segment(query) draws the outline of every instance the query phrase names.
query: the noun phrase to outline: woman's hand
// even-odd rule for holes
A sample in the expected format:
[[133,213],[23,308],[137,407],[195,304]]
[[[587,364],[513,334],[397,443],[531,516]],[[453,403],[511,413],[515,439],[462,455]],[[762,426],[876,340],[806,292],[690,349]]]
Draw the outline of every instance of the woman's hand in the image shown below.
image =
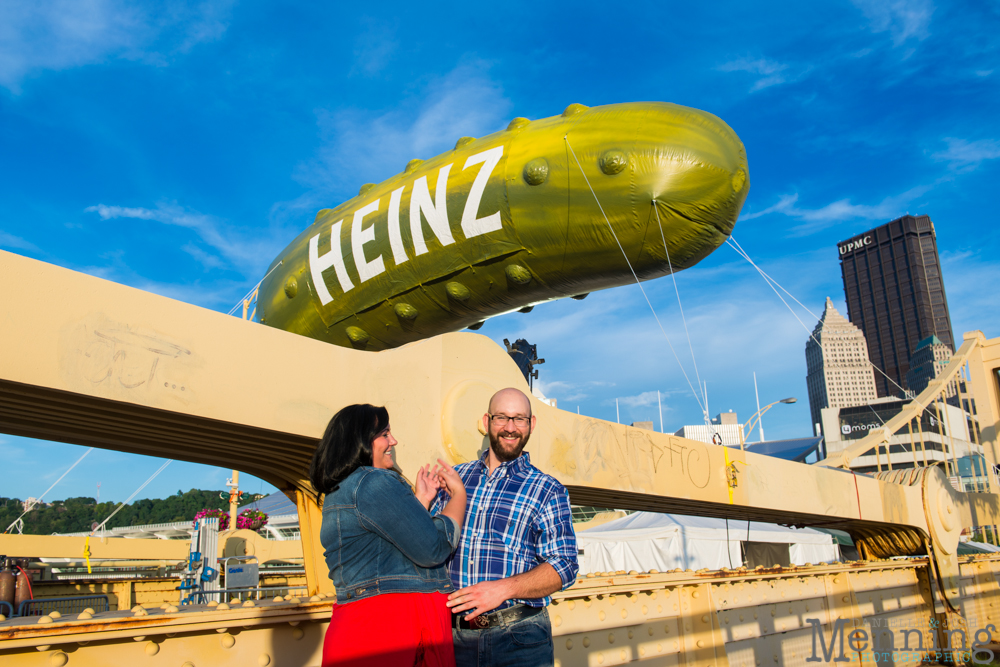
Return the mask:
[[436,497],[441,486],[439,475],[436,472],[436,467],[433,472],[429,463],[418,470],[416,481],[415,496],[427,510]]
[[466,490],[462,479],[452,466],[438,458],[438,466],[435,466],[433,473],[437,476],[441,488],[445,489],[451,498],[441,513],[453,519],[460,530],[465,517],[466,503]]

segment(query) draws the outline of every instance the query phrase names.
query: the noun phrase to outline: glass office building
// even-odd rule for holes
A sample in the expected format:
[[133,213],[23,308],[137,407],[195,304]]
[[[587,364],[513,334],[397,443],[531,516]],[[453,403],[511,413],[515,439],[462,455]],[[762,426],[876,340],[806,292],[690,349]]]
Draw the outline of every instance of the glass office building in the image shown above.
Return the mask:
[[937,248],[934,226],[928,215],[916,216],[907,215],[838,244],[849,320],[861,329],[867,342],[870,359],[885,375],[875,371],[878,396],[902,396],[910,358],[921,340],[934,335],[954,352],[954,341]]

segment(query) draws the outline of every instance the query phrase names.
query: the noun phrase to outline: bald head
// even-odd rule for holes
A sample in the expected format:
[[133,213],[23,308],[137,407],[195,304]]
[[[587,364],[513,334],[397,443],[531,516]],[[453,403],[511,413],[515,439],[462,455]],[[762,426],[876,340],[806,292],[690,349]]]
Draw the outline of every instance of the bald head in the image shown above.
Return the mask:
[[483,426],[489,437],[491,446],[490,471],[501,462],[513,460],[520,456],[535,426],[535,418],[532,414],[530,400],[522,391],[514,388],[505,388],[494,394],[489,403],[488,413],[483,416]]
[[501,410],[510,415],[520,414],[527,416],[531,416],[531,406],[530,401],[526,395],[521,391],[515,388],[505,388],[495,393],[489,403],[488,409],[490,413],[494,414]]

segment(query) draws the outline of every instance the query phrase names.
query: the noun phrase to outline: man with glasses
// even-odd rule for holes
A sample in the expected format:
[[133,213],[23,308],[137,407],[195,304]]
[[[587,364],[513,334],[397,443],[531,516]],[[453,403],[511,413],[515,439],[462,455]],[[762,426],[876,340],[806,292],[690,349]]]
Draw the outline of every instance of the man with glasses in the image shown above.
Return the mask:
[[[448,605],[452,609],[456,665],[527,666],[552,665],[554,660],[550,621],[546,609],[552,593],[573,585],[578,570],[577,549],[568,494],[559,482],[534,467],[524,449],[536,424],[527,395],[511,387],[493,395],[483,421],[491,445],[480,460],[455,466],[466,487],[468,503],[459,545],[449,561],[450,576],[457,591],[450,595]],[[432,511],[436,513],[445,503],[441,496]]]

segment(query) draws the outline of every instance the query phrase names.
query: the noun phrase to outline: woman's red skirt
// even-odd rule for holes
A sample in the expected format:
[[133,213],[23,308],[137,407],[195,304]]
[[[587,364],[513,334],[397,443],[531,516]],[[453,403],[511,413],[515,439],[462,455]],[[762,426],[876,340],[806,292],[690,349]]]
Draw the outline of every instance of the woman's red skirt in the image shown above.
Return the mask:
[[430,593],[403,593],[378,595],[342,605],[334,605],[323,649],[323,667],[339,666],[392,667],[398,666],[455,667],[451,624],[452,614],[446,605],[447,597],[444,593]]

